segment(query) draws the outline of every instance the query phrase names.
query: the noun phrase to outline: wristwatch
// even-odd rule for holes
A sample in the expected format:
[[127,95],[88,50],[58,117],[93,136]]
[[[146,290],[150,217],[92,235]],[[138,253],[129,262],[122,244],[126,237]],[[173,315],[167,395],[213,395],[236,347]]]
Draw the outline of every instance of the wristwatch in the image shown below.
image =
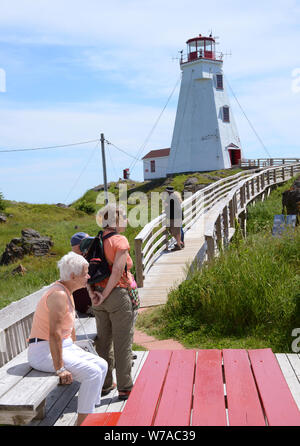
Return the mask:
[[61,369],[56,370],[56,374],[58,375],[67,370],[66,369],[64,366],[60,368]]

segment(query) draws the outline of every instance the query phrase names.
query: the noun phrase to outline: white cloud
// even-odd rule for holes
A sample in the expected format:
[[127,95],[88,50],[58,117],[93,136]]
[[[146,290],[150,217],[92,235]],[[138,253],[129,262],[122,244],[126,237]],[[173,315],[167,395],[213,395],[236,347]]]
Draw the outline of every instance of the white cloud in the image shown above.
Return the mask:
[[[123,0],[102,1],[56,0],[2,0],[0,14],[0,42],[17,45],[19,49],[13,54],[2,49],[0,63],[2,69],[13,66],[22,72],[22,63],[31,64],[30,48],[43,47],[46,55],[47,46],[59,45],[62,50],[56,60],[55,66],[70,76],[71,70],[85,68],[87,78],[90,72],[99,79],[99,91],[106,88],[109,101],[81,103],[74,91],[74,103],[62,103],[58,97],[54,106],[26,103],[5,101],[5,94],[1,94],[0,122],[1,146],[10,148],[45,146],[96,138],[102,132],[115,144],[135,155],[153,126],[180,74],[178,60],[171,60],[178,56],[178,50],[185,49],[186,40],[200,33],[205,34],[211,30],[220,37],[218,51],[232,51],[232,56],[224,58],[224,71],[247,115],[270,152],[274,156],[296,156],[299,133],[298,123],[300,95],[292,92],[292,71],[300,66],[297,50],[300,45],[299,21],[300,7],[298,0],[273,0],[242,2],[237,0],[201,2],[176,0],[151,1]],[[26,165],[25,173],[21,165],[16,167],[18,176],[23,179],[22,196],[30,202],[32,194],[39,200],[52,196],[54,202],[63,200],[60,193],[76,179],[92,149],[87,145],[86,150],[78,149],[62,151],[40,152],[38,165],[32,151],[15,158]],[[170,146],[176,110],[178,89],[144,151]],[[233,98],[230,98],[246,157],[267,156]],[[88,188],[100,183],[102,177],[100,156],[92,162],[71,198],[76,198]],[[8,169],[3,171],[3,154],[0,154],[0,187],[10,198],[19,199],[20,190],[14,189]],[[113,163],[108,174],[110,179],[131,164],[131,159],[111,147]],[[59,160],[59,173],[50,193],[49,182],[43,183],[43,178],[48,178],[47,167]],[[142,168],[139,162],[133,176],[137,179],[142,179]],[[29,159],[32,164],[31,172],[38,186],[32,186],[32,178],[28,179]],[[12,155],[5,155],[5,167],[9,168]],[[41,66],[38,70],[54,70],[53,64]],[[64,163],[72,154],[73,164]],[[118,91],[110,90],[110,85],[118,85]],[[67,185],[63,187],[63,174]],[[119,89],[124,96],[118,97]],[[69,53],[64,47],[72,48]]]

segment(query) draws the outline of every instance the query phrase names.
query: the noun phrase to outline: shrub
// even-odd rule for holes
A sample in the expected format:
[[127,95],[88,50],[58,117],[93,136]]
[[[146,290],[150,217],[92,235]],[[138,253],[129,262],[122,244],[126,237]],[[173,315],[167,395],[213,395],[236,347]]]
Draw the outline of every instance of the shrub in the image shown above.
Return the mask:
[[5,204],[3,195],[0,191],[0,211],[1,211],[5,210],[6,205]]
[[91,204],[86,202],[85,200],[81,200],[75,207],[76,210],[79,210],[85,212],[85,213],[90,215],[95,213],[96,212],[96,208]]

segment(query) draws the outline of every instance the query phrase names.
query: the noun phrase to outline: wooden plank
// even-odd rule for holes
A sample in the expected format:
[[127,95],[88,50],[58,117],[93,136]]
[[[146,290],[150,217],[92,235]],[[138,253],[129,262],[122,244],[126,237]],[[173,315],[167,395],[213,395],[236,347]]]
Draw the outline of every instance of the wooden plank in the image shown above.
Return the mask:
[[226,415],[225,400],[222,367],[222,355],[220,350],[199,350],[197,356],[195,379],[194,400],[193,404],[192,425],[195,426],[227,426]]
[[233,349],[231,350],[225,349],[223,352],[224,370],[227,396],[229,425],[234,426],[262,426],[266,424],[253,376],[251,370],[248,355],[246,350]]
[[[75,381],[69,385],[60,385],[55,388],[52,392],[50,392],[46,399],[45,406],[45,417],[41,420],[32,420],[29,424],[29,426],[53,426],[57,421],[61,415],[65,408],[76,395],[77,395],[80,384]],[[76,410],[75,413],[76,416]]]
[[172,353],[166,350],[151,350],[137,379],[127,403],[118,423],[118,426],[151,426],[154,420],[154,415],[162,390]]
[[46,397],[51,390],[57,386],[59,379],[55,374],[42,372],[32,369],[26,376],[0,398],[0,411],[20,409],[31,410],[35,410]]
[[172,353],[171,360],[162,395],[155,419],[154,426],[190,426],[193,387],[196,352],[192,350],[177,350]]
[[274,426],[300,426],[300,413],[291,393],[274,354],[271,349],[263,349],[259,350],[252,350],[248,351],[254,375],[268,422],[269,425]]
[[294,359],[288,359],[295,357],[299,359],[296,354],[292,355],[288,355],[283,353],[279,354],[276,354],[276,358],[278,362],[286,381],[299,409],[300,407],[300,383],[296,374],[296,371],[293,366],[293,362],[297,366]]
[[0,398],[6,393],[27,375],[32,369],[27,360],[27,350],[17,356],[0,368]]
[[107,413],[92,414],[88,415],[81,425],[82,426],[115,426],[120,418],[121,412],[115,412],[111,413],[105,412]]

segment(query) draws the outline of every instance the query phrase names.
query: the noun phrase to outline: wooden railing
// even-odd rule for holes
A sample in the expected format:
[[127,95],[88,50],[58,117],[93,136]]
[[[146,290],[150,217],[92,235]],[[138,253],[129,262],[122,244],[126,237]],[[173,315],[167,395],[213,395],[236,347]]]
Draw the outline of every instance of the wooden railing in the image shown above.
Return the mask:
[[293,164],[284,164],[279,167],[265,169],[261,172],[253,175],[249,178],[243,180],[238,186],[233,188],[225,199],[214,207],[205,222],[205,238],[207,246],[207,259],[210,260],[214,257],[221,247],[226,246],[235,232],[235,219],[241,216],[241,228],[245,233],[246,227],[246,208],[248,204],[259,196],[265,194],[269,195],[272,185],[279,184],[285,182],[300,173],[300,162]]
[[266,167],[279,166],[285,164],[298,163],[300,162],[300,158],[273,158],[269,159],[265,158],[261,158],[259,159],[242,159],[240,163],[241,168],[242,167],[258,167],[258,168],[262,167]]
[[[197,192],[184,200],[182,204],[183,214],[183,230],[186,231],[202,216],[209,219],[211,229],[205,233],[206,237],[208,257],[210,258],[215,247],[222,237],[230,239],[234,226],[234,219],[239,215],[249,202],[271,185],[283,182],[300,172],[300,164],[281,163],[281,167],[267,169],[262,167],[253,174],[253,170],[245,171],[218,181]],[[138,287],[143,287],[144,277],[153,264],[172,241],[169,237],[166,225],[166,215],[163,213],[147,224],[135,238],[136,278]]]

